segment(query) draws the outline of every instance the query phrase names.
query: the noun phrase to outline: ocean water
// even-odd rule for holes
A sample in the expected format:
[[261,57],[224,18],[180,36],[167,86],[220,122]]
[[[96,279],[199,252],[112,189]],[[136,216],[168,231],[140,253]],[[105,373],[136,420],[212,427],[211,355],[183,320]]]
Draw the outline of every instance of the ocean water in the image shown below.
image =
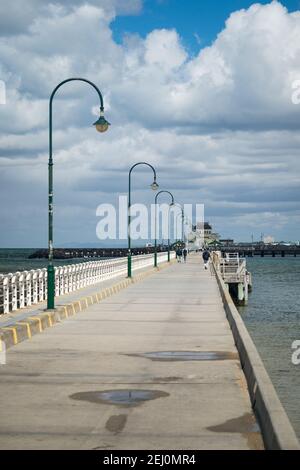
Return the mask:
[[248,307],[239,307],[240,313],[257,348],[283,405],[300,440],[300,408],[299,404],[300,394],[300,366],[293,365],[291,359],[293,351],[291,347],[293,341],[300,340],[300,258],[266,258],[247,258],[247,266],[253,277],[253,290],[250,295]]
[[[36,269],[46,268],[48,263],[47,259],[28,259],[31,254],[38,250],[36,249],[0,249],[0,273],[10,273],[27,270]],[[90,261],[90,259],[84,258],[75,258],[77,259],[59,260],[54,260],[53,264],[56,266],[60,266],[65,265]],[[98,258],[93,258],[94,261]]]

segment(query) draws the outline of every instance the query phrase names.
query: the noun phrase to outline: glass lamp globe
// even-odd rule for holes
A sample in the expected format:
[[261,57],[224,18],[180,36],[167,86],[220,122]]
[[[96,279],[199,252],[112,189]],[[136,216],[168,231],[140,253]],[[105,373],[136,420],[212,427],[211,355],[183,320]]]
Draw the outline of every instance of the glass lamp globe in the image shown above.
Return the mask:
[[101,110],[100,113],[99,119],[93,124],[96,128],[98,132],[102,133],[107,131],[110,125],[110,123],[105,119],[103,110]]
[[155,179],[154,181],[151,185],[151,189],[154,191],[157,191],[159,187],[159,186],[156,181]]

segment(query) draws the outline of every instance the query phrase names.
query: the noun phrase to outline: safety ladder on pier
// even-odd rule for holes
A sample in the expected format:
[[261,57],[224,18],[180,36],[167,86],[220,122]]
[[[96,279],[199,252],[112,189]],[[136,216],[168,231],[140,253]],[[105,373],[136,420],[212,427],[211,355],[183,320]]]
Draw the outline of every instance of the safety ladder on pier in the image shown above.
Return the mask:
[[214,263],[216,268],[218,269],[222,277],[230,292],[237,301],[241,304],[248,304],[248,295],[252,288],[252,278],[251,273],[248,272],[245,258],[240,257],[238,253],[226,253],[223,258],[220,253],[218,253]]

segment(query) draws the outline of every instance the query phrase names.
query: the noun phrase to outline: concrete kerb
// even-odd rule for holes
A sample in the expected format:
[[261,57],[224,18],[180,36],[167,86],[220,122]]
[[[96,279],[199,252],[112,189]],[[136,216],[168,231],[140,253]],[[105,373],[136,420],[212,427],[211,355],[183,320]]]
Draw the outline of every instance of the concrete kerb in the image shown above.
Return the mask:
[[0,327],[0,340],[4,342],[6,349],[12,347],[25,340],[30,339],[33,335],[37,334],[59,322],[85,310],[90,306],[94,304],[99,303],[106,298],[111,296],[123,289],[129,287],[130,285],[141,281],[147,277],[173,264],[175,261],[171,259],[171,262],[163,263],[157,268],[150,268],[149,270],[138,273],[132,278],[126,278],[111,286],[107,287],[92,295],[87,296],[68,304],[59,307],[52,311],[40,313],[26,318],[26,319],[18,321],[11,325],[6,327]]
[[253,341],[231,297],[219,272],[215,270],[217,282],[219,287],[225,310],[233,335],[235,343],[239,353],[241,365],[245,375],[247,383],[252,406],[260,426],[266,449],[273,450],[300,450],[300,445],[294,430],[273,386]]

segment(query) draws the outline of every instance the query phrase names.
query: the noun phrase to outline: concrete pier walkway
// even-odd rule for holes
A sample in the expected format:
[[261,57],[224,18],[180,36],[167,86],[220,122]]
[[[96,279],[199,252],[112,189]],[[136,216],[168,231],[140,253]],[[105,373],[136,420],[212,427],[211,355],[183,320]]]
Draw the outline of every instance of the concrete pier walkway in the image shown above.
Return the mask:
[[[13,449],[250,449],[263,448],[261,436],[252,411],[245,380],[224,310],[216,280],[209,271],[204,271],[200,255],[192,255],[186,264],[175,264],[129,287],[76,315],[13,347],[7,354],[8,364],[0,367],[1,400],[0,405],[0,448]],[[115,397],[111,392],[121,392]]]

